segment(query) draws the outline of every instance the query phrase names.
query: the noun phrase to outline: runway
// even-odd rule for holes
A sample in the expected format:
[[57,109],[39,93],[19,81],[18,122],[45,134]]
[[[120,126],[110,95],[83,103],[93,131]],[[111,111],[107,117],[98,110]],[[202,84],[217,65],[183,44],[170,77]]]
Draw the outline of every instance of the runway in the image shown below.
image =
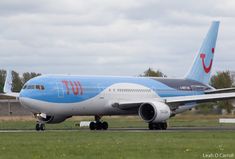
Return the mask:
[[[235,133],[235,127],[170,127],[166,130],[149,130],[146,128],[111,128],[107,130],[96,130],[92,131],[87,128],[67,129],[49,129],[42,132],[66,132],[64,131],[73,132],[79,131],[82,132],[149,132],[153,133],[154,132],[158,133],[171,132],[207,132],[214,131],[212,132],[221,131],[234,131]],[[37,133],[39,132],[33,129],[2,129],[1,128],[0,133],[22,133],[33,132]],[[43,131],[38,131],[41,132]]]

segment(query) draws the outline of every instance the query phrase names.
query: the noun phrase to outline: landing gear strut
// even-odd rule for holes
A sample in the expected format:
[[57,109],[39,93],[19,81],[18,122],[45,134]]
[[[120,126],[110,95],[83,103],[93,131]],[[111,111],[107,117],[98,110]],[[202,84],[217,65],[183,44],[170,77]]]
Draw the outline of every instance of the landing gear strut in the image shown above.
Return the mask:
[[101,117],[99,116],[95,116],[95,122],[90,122],[89,128],[91,129],[89,130],[107,130],[108,128],[108,123],[104,121],[105,122],[102,122],[100,121]]
[[162,122],[158,123],[149,123],[149,130],[166,130],[167,128],[167,122]]
[[38,122],[35,127],[36,131],[44,131],[45,129],[45,124],[44,123],[40,123]]

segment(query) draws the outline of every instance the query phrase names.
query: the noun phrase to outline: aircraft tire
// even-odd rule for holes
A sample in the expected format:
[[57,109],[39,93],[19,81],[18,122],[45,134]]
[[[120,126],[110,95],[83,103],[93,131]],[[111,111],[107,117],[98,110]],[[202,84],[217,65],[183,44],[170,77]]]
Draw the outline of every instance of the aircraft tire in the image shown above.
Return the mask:
[[40,131],[40,125],[37,123],[35,127],[36,132],[37,131]]
[[163,123],[149,123],[149,130],[166,130],[167,128],[167,123],[165,122],[161,122]]
[[149,130],[154,130],[153,123],[149,123],[148,126]]
[[107,122],[103,122],[102,124],[102,128],[103,130],[107,130],[108,128],[108,123]]
[[168,123],[165,122],[161,123],[161,128],[162,130],[166,130],[167,128],[167,124]]
[[45,124],[40,124],[40,130],[43,131],[45,130]]
[[89,126],[90,130],[95,130],[96,128],[96,123],[94,122],[90,122]]
[[103,126],[102,122],[97,122],[96,125],[96,130],[102,130]]

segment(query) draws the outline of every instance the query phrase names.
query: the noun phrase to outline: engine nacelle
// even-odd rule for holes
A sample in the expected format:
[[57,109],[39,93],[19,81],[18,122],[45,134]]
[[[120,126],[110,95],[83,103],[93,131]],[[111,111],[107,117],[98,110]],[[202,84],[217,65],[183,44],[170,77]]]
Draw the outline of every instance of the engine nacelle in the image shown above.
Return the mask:
[[154,123],[161,122],[166,120],[170,118],[171,112],[169,106],[164,103],[160,102],[151,102],[149,103],[143,103],[139,108],[139,116],[145,121],[149,123],[151,122]]
[[38,120],[39,120],[45,123],[55,124],[56,123],[60,123],[64,121],[68,118],[71,118],[67,116],[48,116],[48,115],[43,117],[39,115],[37,115]]

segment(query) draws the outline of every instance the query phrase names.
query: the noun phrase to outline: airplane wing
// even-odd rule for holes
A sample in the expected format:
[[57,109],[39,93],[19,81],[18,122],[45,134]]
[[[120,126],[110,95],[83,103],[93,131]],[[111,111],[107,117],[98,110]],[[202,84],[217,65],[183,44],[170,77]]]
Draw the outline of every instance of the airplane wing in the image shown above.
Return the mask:
[[0,94],[0,97],[10,97],[17,98],[19,97],[19,93],[13,92],[12,91],[12,72],[13,71],[9,70],[8,69],[5,82],[3,90],[4,93]]
[[214,94],[206,94],[200,95],[186,96],[170,97],[164,98],[165,103],[168,104],[176,104],[174,103],[184,104],[192,102],[200,103],[207,102],[219,101],[222,100],[235,99],[235,93],[218,93]]
[[151,102],[161,102],[165,103],[169,105],[176,105],[174,104],[183,105],[189,103],[195,102],[196,103],[200,103],[209,102],[218,101],[222,100],[235,99],[235,93],[217,93],[215,94],[205,94],[201,95],[183,96],[171,97],[159,98],[149,99],[137,101],[122,101],[114,103],[111,105],[114,107],[125,110],[138,108],[141,104]]
[[225,88],[221,89],[209,90],[204,92],[205,94],[209,94],[222,93],[228,93],[235,92],[235,87],[231,87],[233,88]]

